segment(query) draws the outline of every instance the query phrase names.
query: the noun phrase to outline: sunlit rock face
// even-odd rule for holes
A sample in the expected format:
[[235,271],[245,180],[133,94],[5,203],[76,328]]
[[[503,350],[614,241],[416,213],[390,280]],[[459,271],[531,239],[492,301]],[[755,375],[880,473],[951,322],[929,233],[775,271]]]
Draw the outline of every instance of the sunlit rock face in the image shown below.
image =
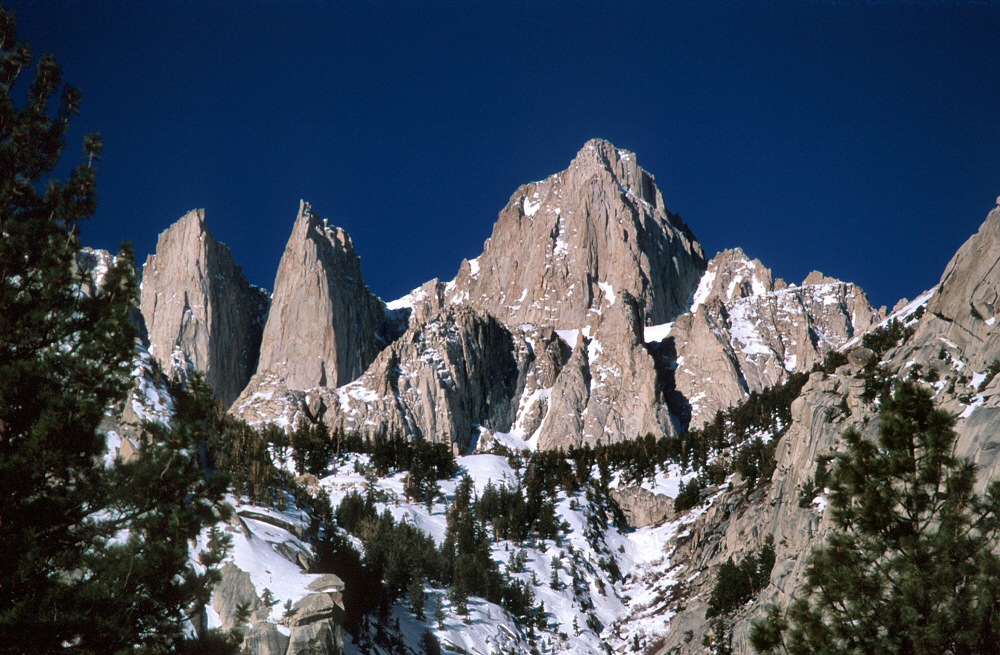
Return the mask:
[[355,253],[352,241],[344,230],[331,226],[315,214],[307,203],[303,202],[277,272],[271,310],[263,335],[258,372],[276,374],[291,389],[302,390],[319,386],[335,387],[348,383],[361,375],[386,343],[381,333],[385,322],[385,306],[368,288],[361,274],[360,259]]
[[705,258],[699,243],[681,219],[667,210],[653,177],[637,164],[636,156],[601,139],[587,142],[565,170],[542,181],[520,186],[502,211],[480,257],[463,263],[457,276],[447,287],[446,297],[449,303],[469,304],[484,309],[509,325],[531,324],[562,329],[579,329],[591,323],[606,299],[613,300],[616,294],[629,293],[639,301],[648,323],[662,323],[685,311],[692,293],[705,268]]
[[140,308],[149,336],[149,351],[169,375],[185,375],[192,370],[203,372],[220,400],[228,406],[240,393],[255,370],[269,302],[266,292],[249,284],[234,261],[228,247],[218,242],[207,229],[204,210],[193,210],[160,234],[155,254],[149,256],[143,268]]

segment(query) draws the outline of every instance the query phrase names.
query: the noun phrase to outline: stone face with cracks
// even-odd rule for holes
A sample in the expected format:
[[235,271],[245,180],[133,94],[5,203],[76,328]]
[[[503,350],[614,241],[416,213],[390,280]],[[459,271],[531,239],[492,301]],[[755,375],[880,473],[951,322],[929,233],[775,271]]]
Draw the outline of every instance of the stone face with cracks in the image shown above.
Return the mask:
[[250,285],[234,262],[228,248],[214,239],[207,229],[204,210],[193,210],[159,236],[156,253],[148,257],[143,269],[140,306],[150,342],[149,351],[169,375],[185,375],[192,370],[203,372],[220,400],[227,406],[232,403],[246,385],[255,370],[269,301],[266,291]]
[[653,176],[638,166],[634,153],[618,149],[606,141],[595,139],[584,145],[567,170],[519,188],[501,212],[482,254],[473,261],[463,263],[455,280],[445,289],[447,302],[468,304],[488,311],[508,325],[530,324],[561,329],[578,329],[592,322],[592,312],[606,299],[627,292],[638,300],[649,323],[663,323],[682,313],[706,266],[701,246],[681,219],[667,210]]
[[347,233],[318,218],[307,203],[302,202],[293,230],[277,272],[271,310],[263,335],[257,373],[272,373],[282,378],[289,389],[302,390],[321,386],[337,387],[352,381],[363,373],[386,343],[382,333],[386,320],[384,304],[368,288],[361,275],[360,260]]

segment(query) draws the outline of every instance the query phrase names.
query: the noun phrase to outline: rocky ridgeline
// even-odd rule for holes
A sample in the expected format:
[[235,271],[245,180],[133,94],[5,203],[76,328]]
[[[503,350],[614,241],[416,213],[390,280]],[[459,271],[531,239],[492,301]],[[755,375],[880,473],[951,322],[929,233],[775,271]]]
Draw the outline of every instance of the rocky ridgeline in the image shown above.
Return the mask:
[[149,256],[143,268],[140,307],[148,334],[150,352],[169,375],[186,375],[191,369],[203,372],[218,396],[228,406],[239,395],[256,369],[264,322],[267,316],[269,299],[266,292],[249,284],[233,260],[229,248],[214,239],[206,227],[204,210],[193,210],[159,236],[156,254]]
[[991,212],[977,233],[967,241],[949,263],[938,286],[911,303],[900,303],[896,312],[879,325],[886,326],[891,318],[906,329],[900,341],[875,362],[869,363],[874,354],[853,340],[841,348],[849,354],[848,362],[831,374],[813,373],[792,406],[792,424],[778,445],[775,471],[769,483],[749,495],[738,476],[729,490],[717,498],[670,557],[687,583],[677,594],[669,633],[659,652],[702,653],[701,638],[712,629],[704,615],[718,569],[731,556],[736,562],[759,550],[767,536],[773,537],[777,560],[768,585],[752,601],[729,617],[732,652],[753,652],[747,639],[753,621],[762,617],[770,603],[785,606],[802,583],[810,550],[821,544],[831,527],[821,489],[811,503],[802,491],[811,488],[819,457],[835,454],[841,447],[841,434],[851,426],[871,440],[878,434],[877,406],[863,397],[866,376],[920,379],[934,392],[935,403],[958,415],[956,454],[976,463],[980,491],[1000,474],[1000,438],[995,431],[1000,418],[1000,376],[993,376],[990,365],[1000,357],[1000,332],[995,325],[994,306],[1000,295],[1000,207]]
[[676,388],[684,398],[682,411],[690,417],[690,426],[696,427],[713,418],[717,411],[738,403],[749,393],[767,388],[784,381],[790,373],[808,370],[831,351],[840,347],[884,318],[884,311],[873,310],[863,291],[855,285],[826,277],[817,272],[811,273],[801,285],[789,285],[780,279],[772,282],[772,273],[757,260],[751,260],[739,249],[723,251],[713,259],[695,294],[692,310],[675,321],[663,347],[671,356]]
[[480,257],[463,263],[456,278],[446,286],[447,301],[480,307],[509,325],[531,324],[559,329],[579,329],[592,323],[605,298],[613,300],[616,293],[629,293],[638,300],[650,322],[666,322],[686,310],[690,295],[706,267],[702,248],[686,225],[667,210],[653,177],[639,166],[634,154],[602,140],[591,140],[582,148],[565,171],[519,188],[501,213]]
[[[250,421],[322,419],[334,427],[398,430],[422,438],[468,447],[480,432],[515,434],[544,448],[610,441],[674,429],[657,377],[655,362],[643,346],[642,329],[648,315],[667,320],[685,309],[705,266],[700,246],[680,219],[668,213],[651,176],[636,165],[634,155],[599,140],[587,143],[565,172],[519,190],[501,216],[481,258],[463,264],[456,279],[446,284],[431,280],[389,309],[409,312],[409,331],[376,356],[366,370],[324,380],[317,364],[335,360],[316,351],[357,325],[372,335],[379,329],[379,317],[370,311],[358,319],[317,317],[313,307],[331,292],[324,289],[289,295],[289,289],[309,286],[281,284],[298,269],[301,256],[293,253],[304,218],[300,216],[281,267],[257,375],[233,409]],[[354,308],[372,306],[363,291],[338,289]],[[281,315],[282,311],[313,314],[307,331]],[[349,261],[347,277],[360,282],[360,273]],[[358,352],[371,353],[370,344],[361,343]],[[504,303],[507,298],[520,298],[517,304]]]
[[[667,209],[651,175],[638,166],[635,155],[598,139],[584,145],[567,170],[518,189],[502,212],[479,258],[463,262],[455,279],[446,284],[434,279],[388,307],[367,288],[349,235],[319,219],[303,202],[277,274],[272,302],[258,351],[249,353],[257,371],[248,385],[246,371],[219,395],[227,402],[242,391],[232,410],[253,423],[324,420],[332,427],[397,430],[421,439],[450,442],[461,450],[473,445],[479,435],[509,435],[544,449],[611,442],[649,434],[672,434],[689,423],[697,425],[746,396],[812,364],[878,319],[860,290],[850,284],[812,277],[799,287],[772,280],[771,271],[739,250],[723,251],[707,265],[700,245],[686,225]],[[182,285],[195,286],[178,272],[206,266],[179,248],[214,242],[205,231],[203,213],[165,231],[144,289],[143,313],[152,327],[153,353],[169,371],[174,359],[211,375],[203,343],[229,344],[246,323],[236,319],[213,322],[182,304],[170,315],[144,299],[184,297]],[[646,343],[645,326],[672,323],[671,329]],[[161,268],[171,272],[158,279],[151,275]]]

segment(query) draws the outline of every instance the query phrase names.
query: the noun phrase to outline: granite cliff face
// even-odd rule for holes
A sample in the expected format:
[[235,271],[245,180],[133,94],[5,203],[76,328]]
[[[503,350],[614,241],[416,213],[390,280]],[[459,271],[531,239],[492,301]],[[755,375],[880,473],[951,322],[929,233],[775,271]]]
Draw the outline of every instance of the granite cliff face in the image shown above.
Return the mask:
[[238,396],[255,370],[269,302],[266,292],[249,284],[234,261],[228,248],[214,239],[207,229],[204,210],[193,210],[159,236],[156,253],[148,257],[143,269],[140,307],[149,338],[149,351],[169,375],[185,375],[190,369],[203,372],[221,401],[228,406]]
[[347,233],[319,218],[307,203],[303,201],[277,272],[271,310],[263,335],[257,372],[277,375],[289,388],[302,390],[314,387],[343,385],[359,377],[386,344],[383,332],[386,320],[384,304],[368,288],[362,277],[359,258]]
[[571,356],[551,389],[551,406],[537,432],[537,447],[543,449],[563,449],[573,446],[605,444],[652,434],[675,434],[675,428],[658,382],[655,362],[642,341],[642,313],[639,301],[625,292],[619,297],[607,299],[594,328],[572,333],[569,338],[575,341]]
[[[398,430],[418,438],[445,440],[465,448],[481,435],[509,434],[544,449],[613,441],[675,430],[653,359],[643,343],[643,325],[651,320],[668,320],[685,310],[705,267],[703,251],[688,228],[667,210],[651,176],[636,165],[635,155],[598,140],[588,142],[564,172],[519,189],[501,214],[481,258],[462,264],[457,278],[445,285],[434,279],[388,307],[396,313],[409,312],[409,332],[375,359],[377,343],[360,342],[349,350],[358,365],[336,378],[325,374],[331,361],[341,361],[346,353],[317,347],[343,332],[336,311],[315,310],[316,304],[315,277],[302,274],[317,258],[299,253],[307,212],[298,221],[278,275],[257,378],[236,404],[236,412],[254,421],[281,419],[293,422],[306,416],[349,428]],[[345,324],[363,326],[363,335],[374,334],[381,318],[374,309]],[[367,307],[363,292],[351,292],[351,309]],[[337,269],[358,280],[361,274],[336,258]],[[296,329],[295,323],[310,323],[311,330]]]
[[[386,313],[364,285],[348,237],[321,224],[304,205],[279,271],[257,377],[237,404],[237,412],[253,421],[319,419],[318,406],[306,412],[308,399],[323,406],[322,419],[334,426],[400,430],[417,438],[445,439],[462,446],[473,443],[479,434],[508,434],[543,449],[612,442],[648,434],[672,434],[689,424],[698,425],[750,393],[782,381],[791,372],[806,369],[879,318],[858,287],[814,274],[800,287],[774,280],[770,270],[738,249],[724,251],[706,265],[700,244],[679,218],[667,211],[652,177],[637,165],[635,155],[596,139],[587,143],[564,172],[519,188],[501,214],[480,258],[462,263],[457,277],[446,284],[430,281],[388,307],[393,317],[408,313],[408,335],[376,360],[379,349],[393,339],[377,337]],[[476,326],[453,311],[463,307],[507,335],[498,352],[482,352]],[[546,375],[539,376],[530,367],[537,352],[545,353]],[[442,354],[444,365],[431,367],[428,347]],[[495,380],[507,380],[509,364],[518,372],[497,389]],[[500,353],[512,353],[513,360],[498,364]],[[489,378],[478,378],[480,366],[491,372]],[[488,411],[472,398],[488,398]]]
[[734,405],[748,394],[780,383],[791,373],[808,370],[829,352],[840,347],[884,318],[884,314],[872,308],[863,291],[855,285],[813,273],[800,285],[788,285],[782,279],[772,282],[772,273],[757,260],[750,260],[740,249],[723,251],[712,260],[695,293],[691,311],[677,319],[669,329],[667,349],[676,353],[673,361],[675,384],[689,406],[691,426],[696,427],[711,419],[718,410]]
[[685,311],[691,294],[706,266],[701,246],[681,219],[668,211],[651,175],[638,166],[634,153],[618,149],[604,140],[591,140],[580,151],[565,171],[519,188],[501,213],[480,257],[463,263],[456,278],[447,286],[446,297],[449,303],[471,304],[490,313],[509,325],[531,324],[559,329],[580,329],[592,323],[604,300],[622,292],[632,294],[644,309],[646,322],[662,323]]
[[689,535],[671,555],[671,561],[689,580],[676,599],[679,609],[671,621],[669,633],[658,653],[702,653],[701,637],[711,630],[704,613],[718,569],[730,557],[737,561],[760,548],[767,536],[773,537],[777,559],[768,585],[753,600],[729,617],[729,644],[736,653],[752,653],[748,638],[752,622],[762,617],[769,603],[786,606],[803,581],[809,553],[832,529],[822,491],[812,503],[799,503],[803,490],[810,486],[820,456],[835,454],[842,446],[841,434],[851,426],[870,439],[876,439],[879,423],[877,406],[863,398],[866,375],[876,374],[890,380],[917,379],[933,393],[935,404],[957,415],[955,453],[976,463],[979,491],[1000,475],[1000,439],[995,431],[1000,418],[1000,379],[989,367],[1000,355],[1000,339],[992,313],[1000,288],[1000,211],[997,207],[951,260],[938,285],[910,303],[901,303],[896,312],[875,326],[898,322],[902,338],[877,361],[868,364],[874,354],[853,340],[841,347],[849,361],[831,374],[813,373],[792,405],[792,424],[777,446],[775,471],[768,484],[748,495],[738,476],[731,490],[721,494],[694,524]]

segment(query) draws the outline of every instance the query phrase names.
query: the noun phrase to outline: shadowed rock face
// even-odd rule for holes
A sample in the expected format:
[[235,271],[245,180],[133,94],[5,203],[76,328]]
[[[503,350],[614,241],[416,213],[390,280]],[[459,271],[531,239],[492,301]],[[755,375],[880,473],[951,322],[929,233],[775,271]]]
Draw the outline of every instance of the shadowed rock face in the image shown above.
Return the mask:
[[218,398],[227,405],[233,402],[255,371],[269,301],[266,292],[249,284],[234,261],[228,248],[214,239],[206,227],[204,210],[193,210],[159,236],[156,253],[148,257],[143,269],[140,307],[148,333],[151,353],[167,373],[184,375],[190,370],[202,371],[212,385]]
[[303,202],[276,276],[272,307],[262,340],[258,372],[275,374],[283,379],[288,388],[301,390],[323,386],[337,387],[352,381],[362,374],[385,344],[381,332],[385,324],[384,304],[369,290],[361,274],[359,257],[355,254],[351,239],[342,229],[330,226],[315,215],[308,204]]
[[502,211],[480,258],[462,264],[457,277],[446,289],[447,302],[467,304],[484,309],[512,327],[526,323],[560,329],[577,329],[592,323],[594,309],[600,309],[603,298],[627,292],[638,300],[648,323],[666,322],[683,311],[706,266],[701,246],[684,223],[666,209],[652,176],[637,165],[635,155],[602,140],[591,140],[579,152],[566,171],[519,188]]
[[398,431],[426,441],[450,443],[461,449],[471,446],[479,425],[492,430],[508,431],[515,420],[518,396],[535,364],[546,352],[535,354],[523,338],[513,334],[493,317],[469,308],[450,308],[425,323],[415,326],[383,352],[359,380],[336,390],[312,390],[310,394],[323,398],[324,421],[350,428]]

